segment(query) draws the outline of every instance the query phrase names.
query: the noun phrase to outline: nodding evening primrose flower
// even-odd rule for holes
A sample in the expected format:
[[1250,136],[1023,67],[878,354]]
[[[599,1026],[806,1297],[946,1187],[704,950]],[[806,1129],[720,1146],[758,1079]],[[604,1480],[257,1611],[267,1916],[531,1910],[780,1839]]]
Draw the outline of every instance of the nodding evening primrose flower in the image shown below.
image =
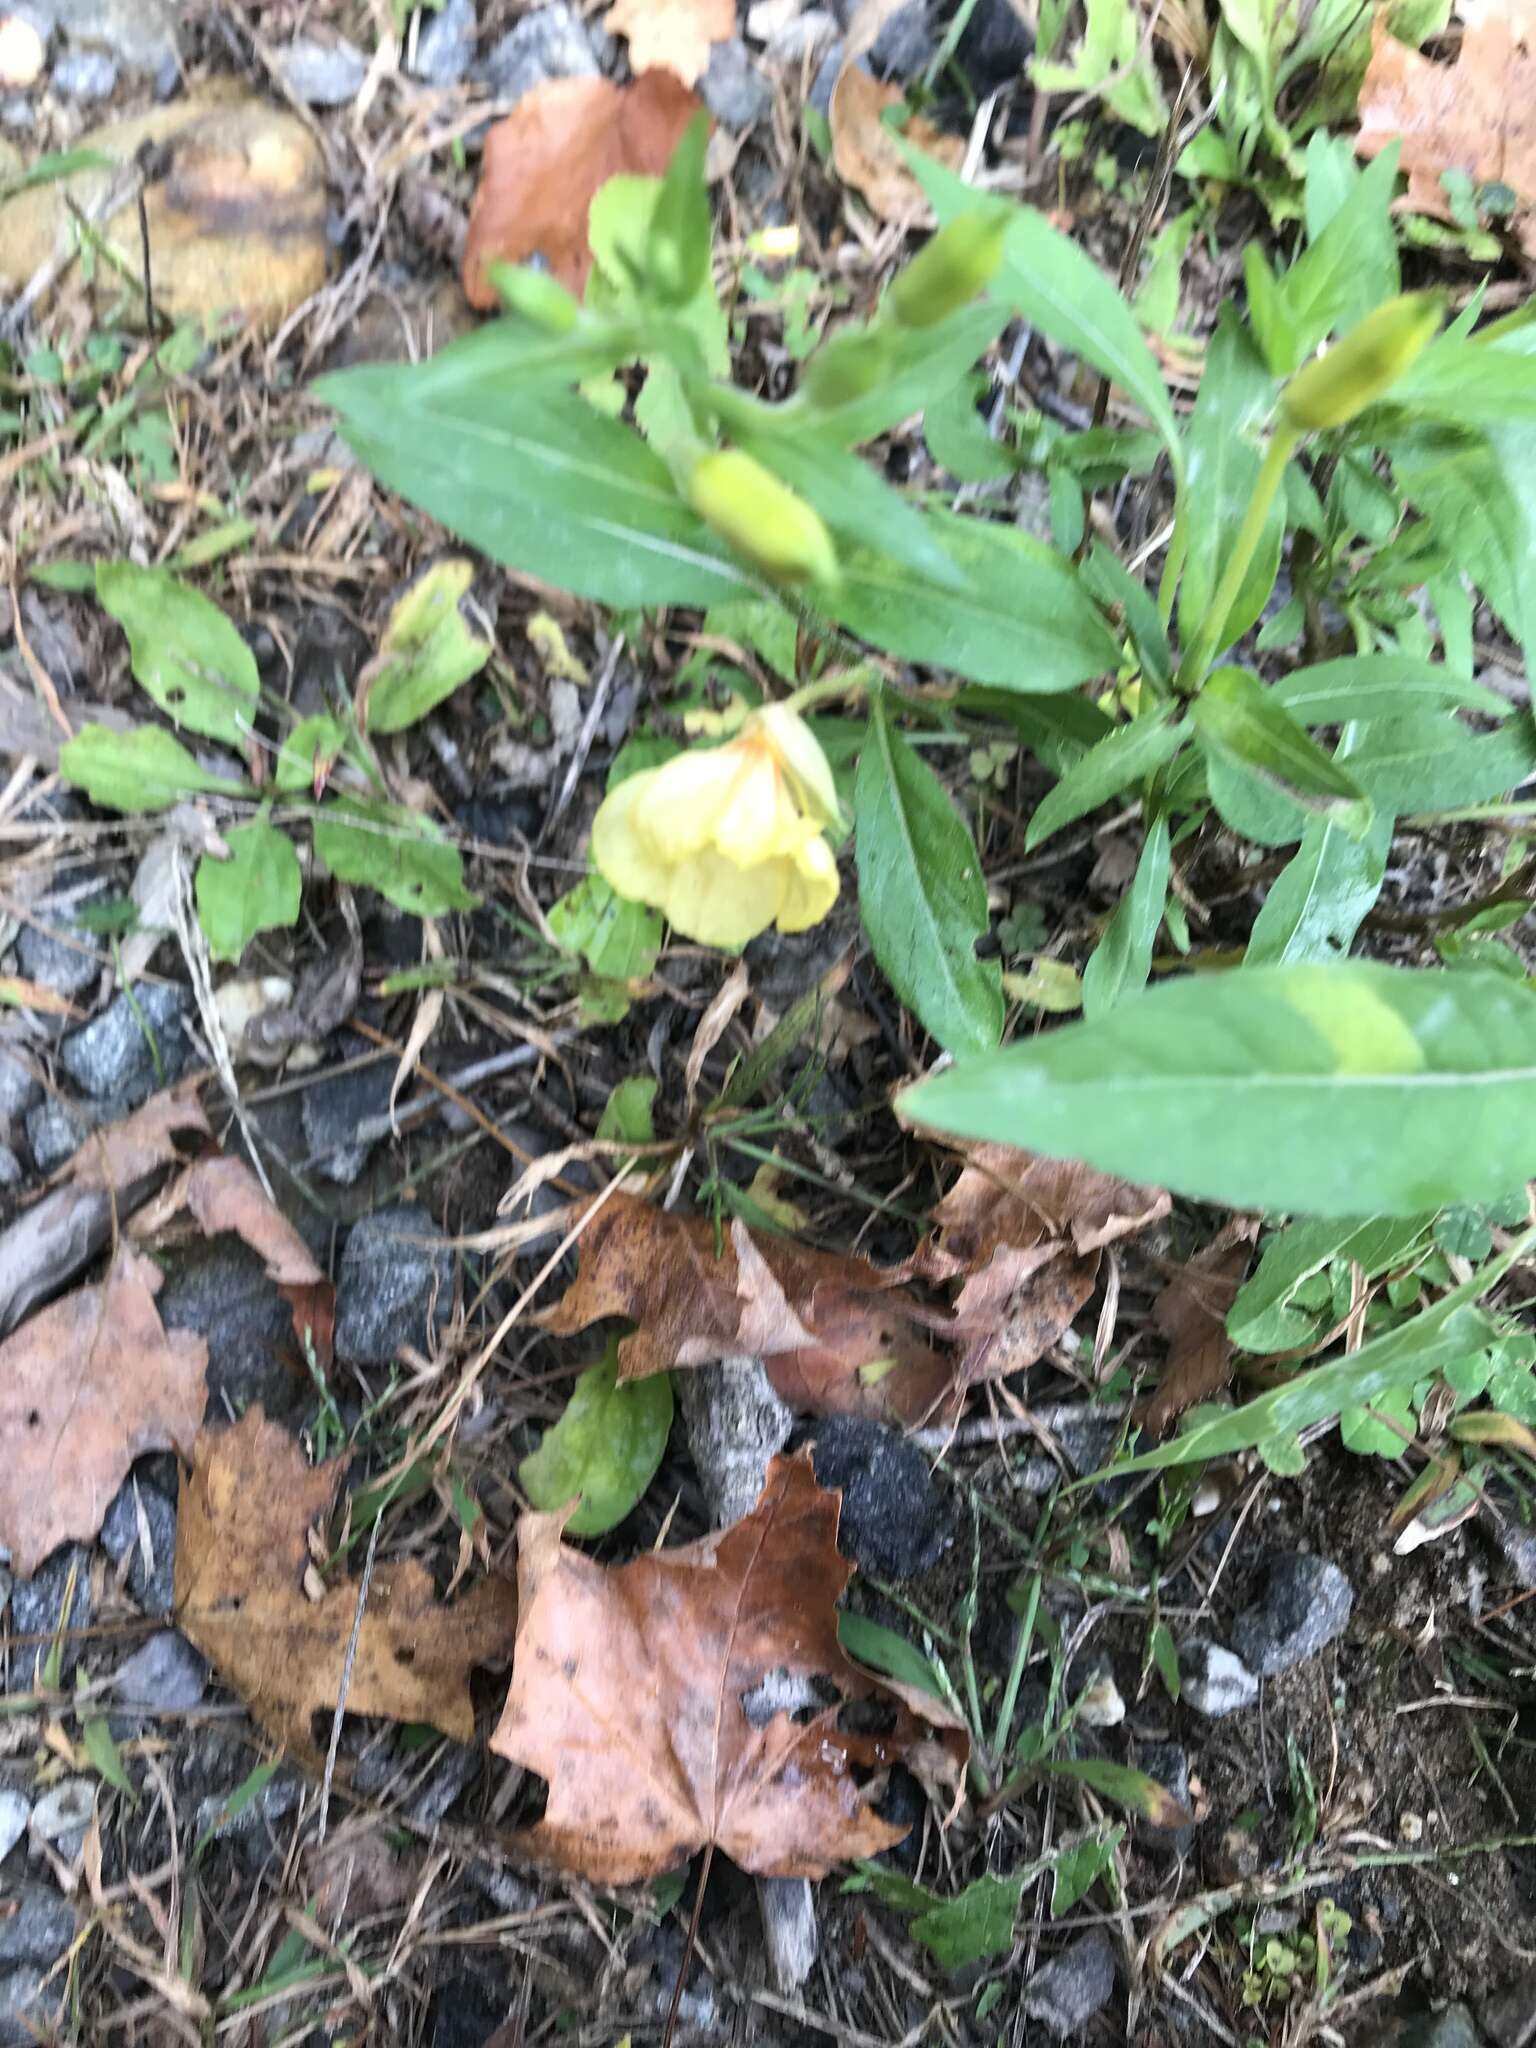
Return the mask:
[[841,823],[833,779],[822,748],[798,714],[782,704],[752,712],[736,737],[715,749],[692,748],[657,768],[630,776],[608,793],[593,822],[592,851],[598,870],[618,894],[659,908],[676,931],[700,944],[737,948],[773,924],[786,933],[808,929],[826,916],[838,896],[838,869],[823,828]]

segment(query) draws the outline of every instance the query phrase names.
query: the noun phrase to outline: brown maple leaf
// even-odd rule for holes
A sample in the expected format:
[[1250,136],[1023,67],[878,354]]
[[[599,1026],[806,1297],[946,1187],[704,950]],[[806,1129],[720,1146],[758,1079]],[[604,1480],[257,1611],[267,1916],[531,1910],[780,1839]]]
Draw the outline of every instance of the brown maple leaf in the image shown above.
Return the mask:
[[1157,1389],[1145,1405],[1142,1419],[1148,1431],[1159,1435],[1188,1407],[1215,1394],[1228,1383],[1232,1369],[1232,1346],[1226,1330],[1226,1315],[1247,1273],[1259,1224],[1255,1218],[1236,1217],[1200,1252],[1176,1272],[1153,1304],[1151,1319],[1168,1344],[1167,1358]]
[[[563,1543],[561,1515],[528,1515],[519,1522],[519,1622],[510,1691],[491,1748],[550,1781],[545,1817],[523,1838],[529,1853],[601,1884],[623,1884],[658,1876],[710,1843],[753,1874],[820,1877],[847,1859],[879,1853],[907,1832],[875,1812],[866,1778],[899,1761],[936,1781],[958,1782],[968,1752],[962,1726],[938,1701],[862,1670],[838,1642],[836,1604],[853,1572],[835,1548],[840,1495],[818,1487],[808,1457],[774,1459],[758,1504],[742,1521],[697,1543],[609,1568]],[[785,1676],[833,1688],[838,1699],[806,1721],[771,1704]],[[872,1708],[883,1732],[852,1733],[844,1719],[869,1727]]]
[[522,97],[510,115],[493,125],[486,138],[480,181],[473,201],[463,261],[463,287],[472,305],[488,310],[500,303],[488,275],[494,263],[518,263],[539,254],[560,283],[580,296],[593,260],[588,239],[588,210],[597,189],[616,174],[661,175],[701,102],[668,71],[654,69],[623,87],[603,78],[584,76],[543,81]]
[[779,1396],[801,1412],[858,1414],[909,1421],[929,1415],[951,1392],[952,1363],[923,1333],[928,1314],[902,1287],[906,1269],[883,1270],[860,1258],[823,1252],[768,1233],[755,1236],[737,1219],[717,1247],[709,1219],[675,1217],[636,1197],[620,1195],[607,1202],[580,1241],[579,1276],[561,1300],[538,1320],[554,1334],[572,1334],[603,1318],[623,1316],[640,1326],[619,1344],[620,1377],[633,1378],[744,1354],[760,1356]]
[[709,63],[710,44],[733,37],[736,29],[736,0],[616,0],[603,21],[608,34],[624,35],[628,42],[631,67],[637,75],[656,67],[672,72],[685,86],[695,85]]
[[[348,1461],[346,1454],[312,1468],[299,1444],[255,1405],[234,1428],[200,1433],[180,1490],[175,1561],[176,1624],[241,1696],[255,1720],[308,1769],[321,1766],[312,1717],[334,1714],[357,1611],[358,1583],[342,1577],[313,1600],[305,1584],[311,1525],[330,1513]],[[430,1724],[460,1742],[472,1739],[475,1724],[468,1682],[471,1668],[504,1659],[516,1626],[517,1594],[508,1579],[489,1577],[449,1607],[439,1603],[427,1568],[412,1558],[376,1569],[362,1617],[346,1700],[347,1712]]]
[[1519,206],[1515,224],[1526,253],[1536,256],[1536,53],[1536,10],[1497,3],[1462,9],[1467,24],[1454,62],[1437,63],[1392,37],[1382,12],[1372,24],[1372,56],[1359,92],[1358,153],[1373,157],[1394,140],[1402,141],[1400,166],[1409,179],[1403,206],[1446,221],[1454,218],[1441,175],[1449,170],[1462,171],[1475,187],[1502,183],[1514,193]]
[[135,1458],[147,1451],[191,1447],[206,1405],[207,1343],[191,1332],[165,1332],[153,1300],[163,1279],[151,1260],[120,1245],[102,1283],[77,1289],[32,1317],[0,1347],[0,1537],[18,1574],[28,1576],[58,1544],[71,1539],[90,1540]]

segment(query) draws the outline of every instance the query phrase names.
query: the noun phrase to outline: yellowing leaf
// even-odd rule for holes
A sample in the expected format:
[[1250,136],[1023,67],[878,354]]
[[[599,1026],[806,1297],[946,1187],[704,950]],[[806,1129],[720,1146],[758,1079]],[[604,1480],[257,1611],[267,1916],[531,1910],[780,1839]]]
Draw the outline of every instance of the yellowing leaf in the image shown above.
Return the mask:
[[736,27],[735,0],[617,0],[604,19],[605,30],[628,39],[631,67],[637,75],[654,67],[669,71],[687,86],[695,85],[708,64],[710,43],[733,37]]

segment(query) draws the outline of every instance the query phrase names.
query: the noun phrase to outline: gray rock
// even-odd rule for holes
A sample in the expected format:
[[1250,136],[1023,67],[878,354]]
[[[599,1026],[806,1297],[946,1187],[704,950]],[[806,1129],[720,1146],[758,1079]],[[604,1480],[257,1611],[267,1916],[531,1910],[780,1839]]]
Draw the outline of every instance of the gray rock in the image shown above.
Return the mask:
[[895,1430],[871,1419],[833,1416],[819,1425],[813,1447],[813,1466],[821,1486],[840,1488],[843,1496],[838,1532],[839,1548],[859,1566],[882,1577],[900,1580],[915,1576],[937,1563],[952,1535],[945,1504],[933,1481],[926,1456]]
[[1185,1645],[1180,1655],[1182,1700],[1195,1711],[1209,1719],[1221,1718],[1252,1705],[1259,1696],[1258,1680],[1237,1655],[1221,1646],[1197,1641]]
[[33,1964],[49,1968],[75,1937],[75,1914],[67,1902],[50,1888],[25,1880],[6,1889],[7,1904],[14,1903],[15,1912],[0,1916],[0,1965]]
[[830,118],[831,95],[843,64],[844,44],[840,39],[831,45],[822,58],[811,84],[807,97],[807,106],[825,119]]
[[262,1836],[277,1822],[291,1813],[298,1804],[304,1788],[297,1770],[284,1767],[263,1785],[258,1793],[233,1814],[228,1811],[240,1787],[233,1783],[227,1792],[211,1794],[201,1801],[197,1809],[193,1840],[207,1835],[248,1840]]
[[[72,1632],[88,1628],[94,1610],[89,1581],[89,1554],[81,1545],[68,1545],[54,1552],[31,1578],[17,1578],[12,1587],[10,1602],[10,1627],[13,1636],[32,1639],[18,1648],[22,1689],[30,1684],[35,1667],[47,1659],[53,1638],[65,1616],[65,1598],[72,1566],[74,1570],[74,1586],[68,1612],[67,1629]],[[68,1678],[80,1655],[80,1637],[67,1633],[62,1644],[61,1675]],[[15,1684],[18,1662],[13,1661],[12,1672]]]
[[[1139,1745],[1134,1760],[1135,1767],[1160,1785],[1188,1812],[1191,1806],[1188,1758],[1182,1746],[1169,1742],[1147,1742]],[[1193,1822],[1171,1827],[1143,1819],[1138,1825],[1138,1838],[1144,1847],[1177,1855],[1185,1854],[1192,1844],[1195,1832]]]
[[24,1794],[13,1788],[0,1788],[0,1863],[7,1856],[26,1831],[31,1810],[30,1803]]
[[424,22],[419,31],[412,75],[431,85],[443,87],[458,83],[465,77],[474,54],[476,35],[475,0],[446,0],[440,11]]
[[90,1107],[50,1096],[37,1104],[28,1112],[25,1120],[27,1136],[36,1168],[41,1173],[49,1173],[73,1154],[102,1120]]
[[169,0],[35,0],[36,10],[75,41],[106,46],[127,66],[152,70],[176,54],[175,11]]
[[[142,983],[131,991],[121,991],[98,1018],[61,1041],[60,1062],[85,1093],[97,1097],[122,1097],[134,1108],[157,1089],[176,1080],[191,1059],[191,1048],[181,1024],[190,1009],[189,993],[177,986]],[[158,1051],[160,1067],[158,1072],[150,1039]]]
[[1479,2008],[1482,2027],[1494,2048],[1529,2048],[1536,2035],[1536,1972],[1528,1971],[1485,1999]]
[[1079,2032],[1110,1998],[1115,1988],[1114,1947],[1102,1929],[1093,1929],[1072,1942],[1064,1951],[1035,1972],[1024,1990],[1021,2010],[1057,2039],[1065,2039]]
[[354,1225],[343,1253],[337,1283],[334,1342],[337,1357],[345,1364],[376,1367],[393,1361],[403,1343],[425,1353],[448,1320],[453,1305],[454,1257],[427,1211],[415,1205],[398,1205],[378,1211]]
[[[43,2035],[43,2023],[48,1995],[45,1991],[45,1972],[29,1964],[7,1972],[0,1979],[0,2048],[34,2048]],[[61,1987],[55,1986],[54,1995],[55,2003],[61,1994]]]
[[330,43],[300,36],[278,53],[277,61],[288,89],[310,106],[334,107],[348,104],[355,98],[367,74],[367,61],[356,47],[342,38]]
[[189,1710],[201,1703],[208,1685],[208,1664],[183,1636],[171,1629],[154,1635],[118,1669],[110,1684],[122,1704],[160,1712]]
[[770,112],[773,101],[773,87],[755,65],[744,43],[739,37],[712,43],[707,66],[697,88],[706,105],[724,127],[737,132],[751,129]]
[[109,98],[116,88],[118,77],[118,66],[110,56],[100,51],[71,49],[60,56],[52,68],[51,79],[54,88],[62,97],[84,102]]
[[4,1144],[0,1144],[0,1190],[13,1188],[19,1185],[24,1177],[24,1171],[21,1163],[14,1151]]
[[1384,2026],[1373,2030],[1359,2041],[1358,2048],[1485,2048],[1484,2037],[1479,2031],[1468,2008],[1459,2001],[1436,2012],[1396,2015]]
[[80,1776],[62,1780],[39,1799],[32,1812],[30,1826],[35,1837],[51,1845],[68,1861],[78,1854],[96,1807],[97,1779]]
[[[387,1115],[393,1068],[387,1060],[316,1081],[304,1090],[301,1100],[303,1128],[312,1166],[340,1184],[351,1185],[360,1177],[378,1141],[377,1137],[358,1138],[359,1128],[367,1123],[377,1127]],[[366,1048],[366,1041],[348,1036],[341,1041],[339,1050],[346,1059]]]
[[296,1349],[291,1309],[268,1276],[260,1256],[235,1239],[220,1238],[192,1249],[171,1267],[156,1303],[167,1330],[190,1330],[208,1342],[208,1415],[223,1421],[259,1401],[271,1419],[287,1420],[306,1396],[307,1385],[287,1362]]
[[978,0],[957,45],[957,57],[978,96],[1018,82],[1034,49],[1033,37],[1011,0]]
[[494,45],[480,70],[499,100],[514,101],[547,79],[598,75],[600,68],[592,40],[579,18],[563,0],[554,2],[526,16]]
[[35,103],[27,94],[13,93],[0,98],[0,127],[19,133],[30,133],[36,124],[37,115]]
[[93,986],[102,970],[98,942],[80,930],[71,914],[106,893],[105,883],[101,888],[78,900],[67,910],[44,914],[48,923],[23,925],[16,942],[18,960],[23,976],[71,1000]]
[[[131,1594],[144,1613],[160,1618],[170,1613],[174,1597],[174,1559],[177,1519],[176,1506],[157,1488],[129,1477],[112,1501],[102,1522],[101,1543],[116,1565],[128,1558],[126,1583]],[[148,1531],[150,1557],[145,1557],[144,1530]]]
[[917,75],[928,63],[934,52],[934,44],[928,18],[927,0],[909,0],[909,4],[900,8],[886,19],[867,55],[868,67],[882,80],[906,81]]
[[1346,1628],[1354,1602],[1351,1586],[1342,1571],[1330,1561],[1305,1553],[1276,1553],[1265,1562],[1253,1603],[1237,1618],[1232,1630],[1233,1648],[1253,1672],[1263,1677],[1285,1671],[1315,1655]]

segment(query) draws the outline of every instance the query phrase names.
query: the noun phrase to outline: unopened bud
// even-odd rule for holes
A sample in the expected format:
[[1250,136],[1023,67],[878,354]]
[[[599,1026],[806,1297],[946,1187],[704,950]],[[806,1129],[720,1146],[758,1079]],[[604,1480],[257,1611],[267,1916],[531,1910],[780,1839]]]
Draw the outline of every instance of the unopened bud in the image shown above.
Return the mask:
[[801,386],[808,402],[822,410],[832,410],[862,397],[882,382],[890,368],[893,351],[892,335],[879,327],[849,328],[822,344],[807,364]]
[[1297,432],[1310,432],[1343,425],[1386,394],[1433,339],[1443,316],[1445,297],[1439,290],[1399,295],[1379,306],[1327,350],[1302,367],[1281,390],[1281,417]]
[[1008,217],[998,208],[985,208],[961,215],[940,230],[894,280],[885,299],[885,309],[898,324],[912,329],[934,325],[963,307],[990,283],[1002,260]]
[[527,265],[498,264],[491,267],[490,280],[506,308],[551,333],[562,334],[571,332],[581,319],[581,307],[572,294],[551,275]]
[[756,460],[739,450],[726,449],[703,456],[694,466],[689,481],[690,501],[707,523],[762,572],[774,580],[835,582],[839,571],[832,536],[815,510]]

